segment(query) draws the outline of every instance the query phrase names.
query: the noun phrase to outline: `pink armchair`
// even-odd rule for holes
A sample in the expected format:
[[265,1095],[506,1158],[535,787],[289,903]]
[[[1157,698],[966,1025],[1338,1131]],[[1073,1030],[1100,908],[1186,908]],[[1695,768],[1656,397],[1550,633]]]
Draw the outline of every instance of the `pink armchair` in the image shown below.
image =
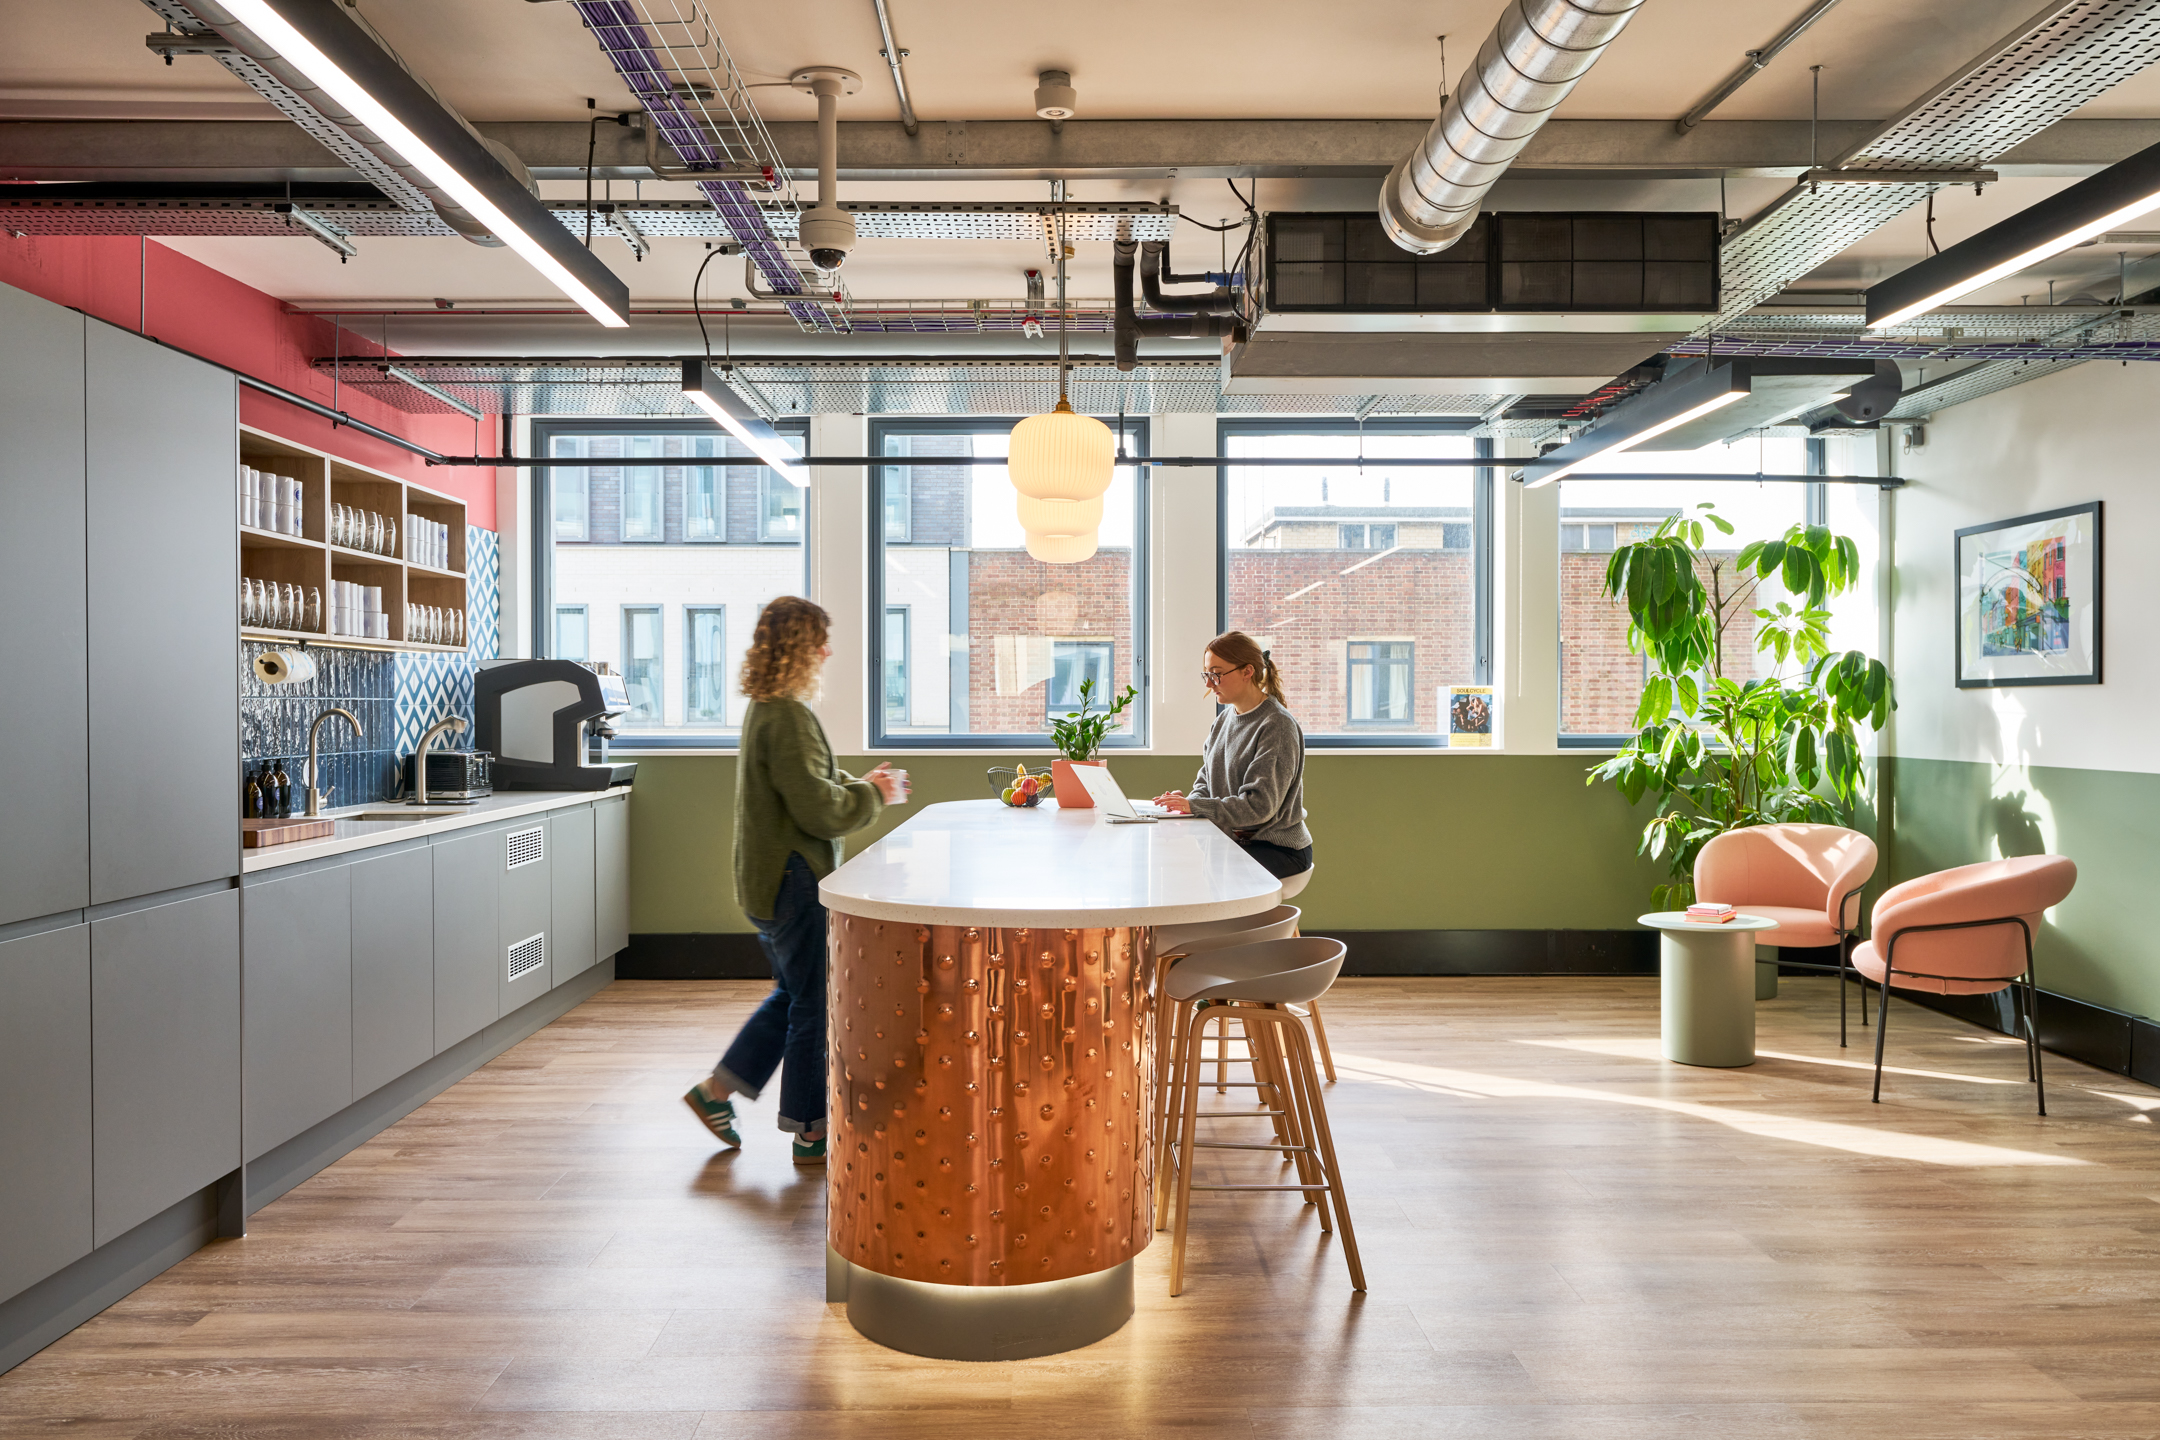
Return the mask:
[[[1735,829],[1711,839],[1698,854],[1693,875],[1697,901],[1723,903],[1779,921],[1775,939],[1780,946],[1803,947],[1839,946],[1839,964],[1809,968],[1834,969],[1839,976],[1840,1046],[1846,1045],[1845,983],[1848,970],[1849,937],[1857,930],[1862,911],[1859,893],[1876,871],[1877,848],[1867,836],[1846,828],[1815,824],[1780,824]],[[1865,989],[1861,993],[1861,1021],[1867,1023]]]
[[[2019,1012],[2028,1054],[2028,1078],[2035,1084],[2039,1115],[2046,1114],[2037,1034],[2037,989],[2033,973],[2033,935],[2045,910],[2067,898],[2077,880],[2075,863],[2065,857],[2046,855],[2007,859],[1954,868],[1895,885],[1878,899],[1873,915],[1872,938],[1852,952],[1852,967],[1879,985],[1944,994],[1982,994],[2023,987]],[[1886,987],[1877,1025],[1874,1098],[1879,1104],[1888,999]]]

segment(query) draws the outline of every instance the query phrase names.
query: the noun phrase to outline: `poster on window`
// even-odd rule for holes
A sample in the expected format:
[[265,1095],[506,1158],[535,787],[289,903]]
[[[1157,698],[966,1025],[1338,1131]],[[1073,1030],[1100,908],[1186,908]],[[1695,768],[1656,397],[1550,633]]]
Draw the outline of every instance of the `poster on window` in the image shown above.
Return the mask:
[[1447,718],[1445,742],[1449,748],[1492,748],[1494,744],[1496,698],[1494,688],[1489,686],[1449,686],[1442,689],[1441,698]]
[[2101,634],[2102,503],[2093,503],[1959,529],[1955,533],[1955,561],[1958,578],[1956,626],[1956,685],[1961,688],[2101,683]]

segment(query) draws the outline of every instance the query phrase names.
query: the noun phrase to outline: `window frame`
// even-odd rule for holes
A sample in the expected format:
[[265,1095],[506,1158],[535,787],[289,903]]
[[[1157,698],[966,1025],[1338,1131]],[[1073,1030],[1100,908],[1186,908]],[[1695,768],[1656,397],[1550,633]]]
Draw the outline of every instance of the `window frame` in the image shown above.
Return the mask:
[[653,661],[658,671],[658,683],[652,687],[658,708],[658,716],[649,723],[626,718],[634,712],[626,711],[622,724],[628,728],[647,723],[662,727],[666,726],[666,665],[665,656],[666,604],[658,602],[626,603],[619,605],[621,673],[627,687],[631,674],[631,640],[633,617],[648,614],[654,617],[653,632],[660,651]]
[[[527,466],[530,514],[550,516],[549,525],[533,524],[530,545],[523,548],[531,576],[529,614],[535,658],[553,658],[552,615],[555,603],[552,515],[554,466]],[[678,417],[535,417],[531,423],[531,446],[535,458],[549,458],[555,437],[564,435],[677,435],[726,441],[728,433],[710,419]],[[736,751],[740,734],[673,735],[628,728],[612,745],[617,752]],[[816,538],[813,506],[803,506],[802,579],[796,592],[814,600],[812,548]],[[808,417],[777,421],[775,428],[783,437],[796,440],[806,458],[811,452]],[[723,539],[684,542],[717,550],[729,545],[746,548],[790,543],[724,538],[728,531],[723,511]],[[752,465],[750,458],[714,455],[715,469]],[[613,459],[594,466],[562,466],[562,473],[590,474],[590,469],[621,463]],[[587,485],[588,535],[590,490]],[[691,460],[702,457],[662,457]]]
[[[879,467],[883,469],[891,469],[897,473],[883,475],[880,485],[880,505],[876,512],[884,544],[912,544],[912,476],[905,467]],[[890,502],[893,498],[883,488],[894,479],[900,479],[908,482],[898,497],[900,512],[899,535],[894,535],[890,512]]]
[[1052,637],[1053,676],[1046,684],[1045,710],[1047,719],[1063,718],[1077,710],[1078,699],[1053,702],[1049,695],[1049,686],[1055,683],[1055,655],[1060,646],[1076,649],[1099,649],[1105,652],[1108,675],[1115,677],[1115,637],[1100,639],[1077,637]]
[[[1232,437],[1274,434],[1398,434],[1472,438],[1474,456],[1495,463],[1463,468],[1472,476],[1471,533],[1473,607],[1473,684],[1493,685],[1494,627],[1493,583],[1496,458],[1492,439],[1469,435],[1481,423],[1477,417],[1375,417],[1363,421],[1336,417],[1280,418],[1222,417],[1217,424],[1217,456],[1227,456]],[[1308,734],[1307,750],[1448,750],[1446,733],[1396,732],[1366,734]],[[1229,463],[1216,465],[1216,631],[1229,630]]]
[[[1371,669],[1377,675],[1381,666],[1393,667],[1406,659],[1408,668],[1404,694],[1415,716],[1416,642],[1414,638],[1408,640],[1344,638],[1345,685],[1344,690],[1345,707],[1344,726],[1351,729],[1364,728],[1376,730],[1383,726],[1398,725],[1400,721],[1373,716],[1361,718],[1355,715],[1356,673],[1360,667]],[[1378,656],[1358,657],[1349,652],[1356,646],[1388,646],[1405,645],[1410,651],[1408,657]],[[1389,733],[1408,733],[1397,730]]]
[[[730,539],[727,509],[726,457],[721,455],[705,456],[681,456],[685,460],[713,460],[712,464],[688,464],[683,466],[682,511],[682,542],[686,544],[724,544]],[[692,487],[699,471],[707,472],[714,486],[715,510],[715,534],[692,534]]]
[[809,511],[807,487],[798,486],[767,466],[758,481],[758,492],[755,519],[756,543],[763,545],[781,545],[792,543],[785,539],[774,539],[769,531],[770,515],[769,496],[774,486],[785,486],[796,493],[800,504],[801,543],[807,548],[809,541]]
[[[1123,728],[1104,738],[1103,750],[1146,750],[1151,744],[1153,693],[1150,661],[1151,597],[1151,466],[1135,465],[1132,620],[1134,681],[1141,692],[1123,718]],[[875,749],[964,752],[1042,751],[1052,748],[1050,731],[994,733],[893,734],[886,732],[882,699],[883,625],[870,626],[867,672],[875,702],[867,706],[868,744]],[[869,417],[867,454],[882,458],[887,436],[897,434],[978,434],[1009,430],[1021,417],[921,417],[897,415]],[[881,617],[885,608],[884,480],[895,467],[879,464],[866,467],[868,517],[867,614]],[[1124,450],[1129,462],[1150,457],[1150,427],[1146,416],[1123,417]]]
[[886,605],[880,610],[879,666],[876,672],[877,707],[882,714],[890,708],[887,662],[892,658],[884,653],[885,642],[889,639],[895,617],[899,621],[901,637],[901,654],[899,660],[899,676],[903,716],[911,710],[912,694],[912,605]]
[[578,533],[574,536],[564,536],[559,533],[559,520],[554,509],[555,497],[551,487],[545,498],[545,508],[538,511],[548,517],[548,543],[592,543],[590,469],[582,469],[577,472],[580,483],[580,495]]
[[591,630],[590,607],[588,603],[554,605],[549,609],[553,620],[548,639],[550,652],[559,648],[561,618],[568,612],[576,612],[580,619],[584,641],[583,648],[585,654],[574,657],[559,657],[573,659],[579,663],[589,662],[591,647]]
[[692,689],[699,666],[697,658],[696,628],[698,616],[709,614],[718,616],[719,645],[717,657],[713,664],[721,671],[722,685],[719,723],[726,725],[727,608],[725,604],[684,603],[683,608],[684,661],[682,666],[684,685],[684,725],[711,718],[693,710]]

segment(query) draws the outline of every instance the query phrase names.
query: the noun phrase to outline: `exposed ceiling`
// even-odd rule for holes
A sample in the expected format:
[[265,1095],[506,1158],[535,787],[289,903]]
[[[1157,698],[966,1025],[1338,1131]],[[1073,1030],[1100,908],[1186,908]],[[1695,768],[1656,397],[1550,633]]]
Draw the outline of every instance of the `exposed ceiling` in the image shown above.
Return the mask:
[[[1336,10],[1297,0],[1102,0],[1084,9],[1029,0],[889,0],[916,110],[927,127],[997,121],[1028,125],[1037,71],[1069,70],[1084,121],[1399,121],[1414,129],[1435,113],[1444,72],[1457,81],[1502,7],[1499,0],[1375,0]],[[1805,0],[1651,0],[1556,113],[1587,146],[1610,121],[1604,176],[1525,162],[1491,193],[1491,209],[1706,209],[1745,220],[1790,189],[1819,77],[1823,159],[1928,92],[2034,13],[2041,0],[1842,0],[1717,112],[1722,159],[1677,178],[1652,158],[1664,129],[1805,8]],[[311,307],[423,312],[389,317],[401,348],[459,355],[593,353],[593,328],[575,316],[474,313],[563,309],[561,300],[516,256],[449,238],[364,240],[348,264],[311,239],[194,235],[163,243],[270,293]],[[445,99],[477,124],[568,123],[631,107],[631,97],[569,4],[513,0],[360,0],[361,13]],[[159,22],[139,0],[70,0],[69,5],[15,6],[0,63],[0,120],[286,121],[210,59],[159,60],[142,43]],[[809,62],[852,67],[865,81],[841,112],[851,125],[899,118],[870,0],[805,0],[783,6],[711,0],[714,28],[752,84],[775,82]],[[2078,174],[2160,137],[2160,68],[2135,75],[2076,110],[2073,121],[2133,122],[2055,148],[2069,158],[2014,168],[1979,195],[1961,187],[1936,194],[1932,242],[1945,247],[2065,187]],[[844,273],[861,303],[1019,302],[1043,247],[1025,240],[863,240]],[[696,323],[681,312],[707,248],[701,240],[658,238],[642,261],[617,239],[594,247],[646,311],[609,353],[666,354],[686,349]],[[1969,298],[1969,304],[2014,304],[2113,296],[2119,279],[2160,250],[2136,239],[2075,250]],[[1926,211],[1918,206],[1885,222],[1792,283],[1792,290],[1844,297],[1929,253]],[[1032,354],[1041,344],[1007,335],[817,339],[776,318],[747,316],[727,329],[769,355],[855,344],[869,353]],[[1240,210],[1219,178],[1076,179],[1074,199],[1169,201],[1195,220],[1221,224]],[[1043,181],[948,178],[843,182],[850,200],[1043,200]],[[1371,210],[1375,177],[1302,178],[1274,172],[1252,184],[1262,209]],[[1525,343],[1485,341],[1427,369],[1427,389],[1517,353]],[[1109,246],[1083,242],[1073,260],[1074,295],[1100,304],[1109,293]],[[1539,373],[1587,375],[1634,352],[1608,335]],[[811,98],[774,83],[752,94],[775,125],[813,119]],[[741,260],[712,263],[700,293],[720,308],[746,291]],[[1223,263],[1223,242],[1187,225],[1175,245],[1181,268]],[[601,177],[600,197],[697,198],[693,187]],[[1212,355],[1214,342],[1152,342],[1149,354]],[[582,181],[547,179],[544,195],[578,199]]]

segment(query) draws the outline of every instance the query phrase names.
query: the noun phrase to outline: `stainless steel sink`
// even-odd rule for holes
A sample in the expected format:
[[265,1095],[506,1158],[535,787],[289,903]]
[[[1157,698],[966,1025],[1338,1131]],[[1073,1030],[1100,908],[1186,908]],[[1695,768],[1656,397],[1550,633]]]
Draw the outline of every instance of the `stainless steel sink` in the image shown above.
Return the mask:
[[403,809],[368,811],[341,818],[363,821],[417,821],[463,815],[470,812],[457,809],[425,809],[408,807]]

